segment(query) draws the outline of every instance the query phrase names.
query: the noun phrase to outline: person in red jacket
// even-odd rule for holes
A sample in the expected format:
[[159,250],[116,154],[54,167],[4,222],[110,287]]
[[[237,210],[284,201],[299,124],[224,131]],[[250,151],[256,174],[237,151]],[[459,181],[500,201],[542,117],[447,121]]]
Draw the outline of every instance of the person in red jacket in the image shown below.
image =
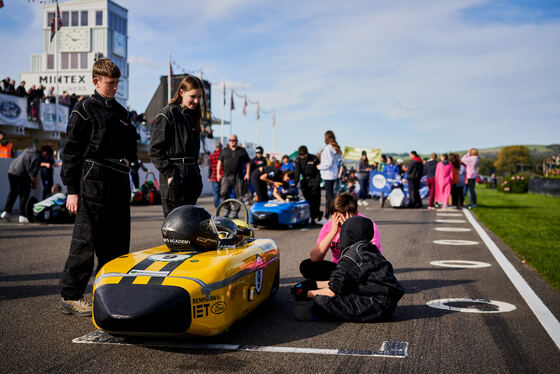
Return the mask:
[[[222,143],[217,142],[215,146],[215,151],[210,155],[209,159],[208,176],[208,180],[212,185],[214,200],[214,204],[215,208],[218,208],[220,201],[220,189],[221,183],[217,176],[217,166],[221,152],[222,148]],[[223,168],[220,172],[220,177],[224,176],[223,175]]]

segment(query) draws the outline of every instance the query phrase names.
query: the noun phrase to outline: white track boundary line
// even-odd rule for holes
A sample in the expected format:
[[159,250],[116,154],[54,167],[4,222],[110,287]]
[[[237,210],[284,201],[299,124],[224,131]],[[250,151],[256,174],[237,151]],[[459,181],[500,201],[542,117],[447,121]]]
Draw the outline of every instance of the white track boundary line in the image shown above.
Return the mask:
[[536,316],[539,321],[560,350],[560,323],[552,313],[545,305],[525,280],[509,261],[475,219],[470,211],[463,209],[465,215],[486,245],[498,263],[502,268],[510,280]]
[[170,341],[139,340],[137,337],[131,341],[124,339],[114,337],[103,331],[96,330],[81,337],[73,339],[72,343],[91,344],[134,345],[148,347],[175,348],[184,349],[196,349],[219,350],[285,353],[313,354],[326,355],[338,355],[368,357],[406,358],[408,354],[408,343],[403,341],[384,341],[379,351],[361,350],[308,348],[298,347],[245,345],[227,344],[212,344]]

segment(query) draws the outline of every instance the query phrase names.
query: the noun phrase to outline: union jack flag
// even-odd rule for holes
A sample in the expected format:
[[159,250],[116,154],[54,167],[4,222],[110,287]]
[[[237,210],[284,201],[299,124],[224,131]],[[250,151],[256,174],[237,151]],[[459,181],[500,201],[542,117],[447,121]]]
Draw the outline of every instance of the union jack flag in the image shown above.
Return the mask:
[[52,18],[51,23],[51,32],[50,41],[52,42],[56,32],[56,30],[60,30],[60,29],[62,26],[62,21],[60,11],[58,5],[58,1],[56,1],[56,10],[57,26],[55,30],[55,17]]

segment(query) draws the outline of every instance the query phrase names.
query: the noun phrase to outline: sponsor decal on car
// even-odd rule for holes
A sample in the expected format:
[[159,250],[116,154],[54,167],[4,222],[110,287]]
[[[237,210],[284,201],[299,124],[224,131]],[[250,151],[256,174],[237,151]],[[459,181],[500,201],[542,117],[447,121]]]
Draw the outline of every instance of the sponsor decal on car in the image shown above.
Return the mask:
[[216,301],[220,299],[219,296],[211,296],[207,298],[206,297],[200,298],[193,298],[192,301],[193,304],[197,304],[210,301]]
[[193,309],[192,316],[193,319],[199,318],[203,318],[208,316],[208,314],[210,303],[204,303],[206,304],[201,304],[193,305]]
[[165,277],[170,273],[167,271],[155,271],[137,270],[133,269],[128,273],[132,275],[139,276]]
[[211,310],[212,313],[215,314],[220,314],[226,311],[226,303],[222,301],[220,301],[212,305]]

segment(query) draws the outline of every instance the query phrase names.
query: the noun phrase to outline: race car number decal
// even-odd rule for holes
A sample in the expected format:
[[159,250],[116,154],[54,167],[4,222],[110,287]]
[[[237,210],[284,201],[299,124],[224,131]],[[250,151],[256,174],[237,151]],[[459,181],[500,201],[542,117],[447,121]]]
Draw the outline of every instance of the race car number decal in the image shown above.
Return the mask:
[[149,259],[153,261],[163,262],[167,262],[184,261],[192,257],[193,255],[174,254],[170,254],[166,253],[168,254],[161,254],[153,255],[149,256]]
[[[257,294],[260,294],[262,288],[263,282],[263,276],[264,270],[261,268],[255,272],[255,287]],[[262,265],[263,261],[261,257],[257,255],[256,261],[257,267]]]

